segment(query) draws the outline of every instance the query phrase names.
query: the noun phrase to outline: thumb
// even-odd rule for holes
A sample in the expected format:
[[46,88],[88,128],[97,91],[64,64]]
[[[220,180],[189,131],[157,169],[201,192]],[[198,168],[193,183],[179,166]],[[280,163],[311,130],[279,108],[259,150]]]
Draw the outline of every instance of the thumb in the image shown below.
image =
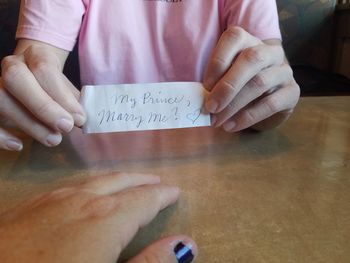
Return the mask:
[[197,247],[194,241],[188,237],[184,236],[172,236],[157,241],[147,247],[140,253],[132,259],[127,262],[130,263],[189,263],[193,262],[197,254]]

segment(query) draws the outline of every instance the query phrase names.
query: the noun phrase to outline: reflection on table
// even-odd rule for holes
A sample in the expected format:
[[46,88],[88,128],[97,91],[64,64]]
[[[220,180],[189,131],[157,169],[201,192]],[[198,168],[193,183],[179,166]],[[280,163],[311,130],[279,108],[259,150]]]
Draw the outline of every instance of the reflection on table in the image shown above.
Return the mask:
[[70,181],[94,174],[113,170],[152,173],[160,175],[163,182],[180,186],[183,192],[178,204],[165,211],[149,226],[142,230],[124,254],[125,258],[160,236],[178,233],[188,234],[197,241],[200,251],[198,262],[348,262],[350,255],[350,167],[350,97],[303,98],[295,113],[287,123],[275,130],[261,133],[247,131],[237,134],[229,134],[218,129],[204,128],[91,135],[82,135],[79,129],[74,130],[59,147],[49,149],[27,138],[23,153],[10,153],[0,150],[0,213],[28,197]]

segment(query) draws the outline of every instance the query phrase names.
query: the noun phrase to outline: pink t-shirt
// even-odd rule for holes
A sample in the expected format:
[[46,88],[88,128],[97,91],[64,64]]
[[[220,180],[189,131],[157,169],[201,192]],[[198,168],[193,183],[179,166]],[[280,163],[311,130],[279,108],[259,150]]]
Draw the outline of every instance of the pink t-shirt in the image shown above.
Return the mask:
[[79,36],[79,56],[81,72],[82,85],[89,84],[93,85],[102,84],[137,83],[173,81],[202,81],[203,74],[211,52],[215,46],[221,34],[230,25],[240,26],[262,40],[281,38],[275,0],[112,0],[22,0],[21,13],[17,34],[17,38],[27,38],[45,42],[65,50],[71,51]]

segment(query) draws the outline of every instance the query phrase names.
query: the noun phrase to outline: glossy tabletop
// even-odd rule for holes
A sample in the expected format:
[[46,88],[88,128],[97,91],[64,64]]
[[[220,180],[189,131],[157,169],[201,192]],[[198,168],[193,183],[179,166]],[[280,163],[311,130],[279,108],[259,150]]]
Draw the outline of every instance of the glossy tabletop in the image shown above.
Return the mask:
[[248,132],[229,134],[218,129],[204,128],[122,133],[103,135],[82,135],[78,129],[65,138],[60,146],[49,149],[29,139],[25,139],[25,149],[20,153],[0,152],[0,212],[35,194],[92,174],[114,170],[152,173],[160,175],[163,182],[180,186],[182,194],[177,204],[163,211],[152,224],[141,230],[122,257],[127,258],[151,241],[163,236],[180,233],[192,236],[198,244],[200,253],[197,262],[341,262],[350,262],[350,97],[303,98],[290,120],[278,129],[262,133]]

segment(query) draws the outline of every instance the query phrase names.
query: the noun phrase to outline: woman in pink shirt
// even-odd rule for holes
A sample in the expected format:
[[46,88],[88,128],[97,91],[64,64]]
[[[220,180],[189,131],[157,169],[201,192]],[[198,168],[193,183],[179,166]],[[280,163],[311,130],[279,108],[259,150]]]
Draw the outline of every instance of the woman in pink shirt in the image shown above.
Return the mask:
[[[79,38],[79,55],[82,85],[177,81],[201,81],[210,92],[206,100],[205,107],[212,115],[212,124],[232,133],[250,127],[261,130],[277,126],[290,115],[299,98],[299,88],[293,77],[292,71],[285,58],[282,46],[275,0],[49,0],[24,0],[22,4],[17,34],[18,44],[13,56],[6,57],[2,62],[2,73],[0,85],[0,115],[46,146],[56,146],[62,141],[62,133],[70,132],[74,125],[79,127],[84,124],[86,116],[78,101],[80,93],[62,73],[67,56]],[[131,238],[139,226],[149,222],[159,210],[175,202],[179,194],[179,189],[159,184],[159,178],[145,175],[122,176],[109,176],[80,185],[61,189],[31,201],[25,206],[9,215],[18,233],[14,235],[13,228],[3,229],[4,238],[12,235],[12,239],[3,240],[5,262],[23,261],[23,257],[29,262],[46,262],[53,259],[63,262],[115,262],[121,249]],[[131,262],[159,262],[191,263],[197,253],[194,240],[183,236],[174,236],[151,245]],[[20,151],[23,147],[21,140],[0,126],[0,148]],[[59,229],[63,235],[50,235],[50,229],[42,228],[42,218],[51,217],[55,231]],[[85,201],[89,204],[89,210],[94,216],[74,207],[86,206]],[[86,219],[74,220],[81,211],[85,212]],[[57,214],[65,214],[65,220],[61,221]],[[61,244],[60,236],[70,240]],[[120,250],[115,250],[114,244],[120,244]],[[73,223],[67,220],[72,213]],[[105,228],[105,222],[114,223]],[[71,233],[76,226],[80,231]],[[83,253],[76,253],[86,246]],[[19,253],[11,253],[13,248]]]
[[[185,0],[173,1],[155,0],[109,1],[87,0],[63,0],[57,1],[35,0],[22,1],[20,18],[17,32],[18,44],[13,56],[6,57],[2,62],[2,71],[0,93],[1,102],[0,115],[16,124],[19,128],[46,146],[56,146],[62,141],[62,133],[70,132],[74,125],[79,127],[84,124],[86,117],[84,111],[79,103],[79,92],[62,73],[67,56],[79,38],[79,56],[81,72],[82,85],[159,82],[168,81],[201,81],[210,92],[206,99],[205,107],[212,115],[212,126],[221,127],[228,132],[236,132],[249,127],[261,130],[274,127],[284,121],[292,112],[299,98],[299,88],[294,79],[292,71],[286,60],[282,46],[275,0]],[[9,150],[21,150],[23,146],[21,140],[4,129],[0,127],[0,147]]]

